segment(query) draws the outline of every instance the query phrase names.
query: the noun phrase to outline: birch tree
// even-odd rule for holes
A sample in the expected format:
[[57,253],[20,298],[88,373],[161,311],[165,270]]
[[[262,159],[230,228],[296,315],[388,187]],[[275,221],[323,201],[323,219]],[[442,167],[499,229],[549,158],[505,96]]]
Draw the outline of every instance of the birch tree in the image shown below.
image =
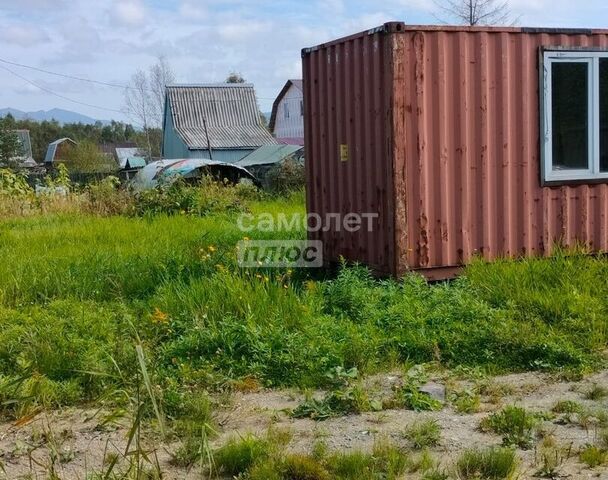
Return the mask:
[[160,135],[151,134],[152,129],[155,133],[162,127],[165,101],[165,87],[175,82],[175,76],[166,57],[159,56],[156,63],[149,67],[148,71],[139,70],[133,75],[129,84],[125,91],[125,112],[142,127],[145,134],[149,158],[151,158],[153,150],[158,152],[161,146],[155,144],[160,142]]
[[513,15],[509,5],[508,0],[434,0],[440,12],[436,17],[444,23],[457,23],[471,26],[482,25],[512,25],[517,22],[518,18]]

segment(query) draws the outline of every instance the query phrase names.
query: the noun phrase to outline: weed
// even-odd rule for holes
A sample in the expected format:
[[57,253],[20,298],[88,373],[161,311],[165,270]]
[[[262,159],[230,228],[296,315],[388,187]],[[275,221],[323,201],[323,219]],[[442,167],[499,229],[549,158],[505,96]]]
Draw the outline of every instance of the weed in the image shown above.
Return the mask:
[[317,420],[324,420],[331,417],[353,413],[360,413],[370,411],[377,411],[382,409],[381,403],[375,400],[370,400],[367,393],[360,384],[350,385],[347,383],[343,388],[334,390],[328,393],[320,400],[309,396],[297,407],[293,410],[292,415],[295,418],[301,418],[308,417]]
[[406,429],[404,436],[413,443],[414,448],[419,449],[436,446],[439,442],[441,437],[441,428],[435,419],[429,419],[431,420],[422,421],[414,424]]
[[257,463],[251,467],[246,475],[247,480],[284,480],[281,469],[280,465],[275,462],[277,461],[269,460]]
[[580,453],[580,461],[585,464],[590,468],[594,468],[601,465],[605,464],[608,460],[608,452],[595,445],[587,445]]
[[381,473],[383,478],[390,480],[399,478],[406,469],[408,464],[408,458],[406,454],[393,444],[387,440],[377,440],[374,445],[372,454],[375,460],[375,470]]
[[555,478],[559,477],[559,470],[562,465],[569,455],[569,452],[563,449],[557,444],[555,439],[551,436],[545,437],[536,454],[536,463],[541,465],[535,475],[542,478]]
[[282,460],[279,467],[282,474],[282,478],[292,480],[328,480],[331,478],[325,467],[313,458],[305,455],[290,454],[292,455],[286,455]]
[[374,459],[372,455],[357,451],[351,452],[343,452],[335,453],[326,458],[326,463],[330,471],[337,477],[346,480],[353,480],[368,476],[373,471],[374,463]]
[[490,401],[495,404],[499,404],[503,397],[511,395],[514,393],[514,387],[508,384],[496,382],[492,380],[485,380],[487,381],[480,382],[477,386],[477,390],[479,394],[485,396],[489,397]]
[[438,469],[434,469],[424,473],[421,480],[449,480],[450,476],[449,475],[446,471]]
[[577,418],[579,426],[587,431],[588,431],[592,428],[603,428],[608,426],[608,414],[604,409],[599,409],[583,408],[581,412],[578,413]]
[[419,472],[424,473],[428,471],[433,470],[437,468],[437,463],[429,450],[425,448],[419,456],[411,461],[409,467],[409,472]]
[[594,383],[585,393],[585,398],[589,400],[593,400],[595,401],[605,399],[608,395],[608,388],[598,384]]
[[264,460],[270,456],[271,450],[271,444],[265,439],[261,439],[251,435],[247,435],[243,437],[234,437],[228,440],[226,444],[214,451],[213,456],[217,469],[227,475],[236,476],[247,472],[256,462]]
[[442,407],[442,402],[432,397],[427,393],[420,390],[420,387],[426,382],[427,378],[423,366],[416,366],[407,371],[406,380],[403,385],[394,388],[394,395],[392,400],[387,403],[391,407],[396,406],[406,408],[416,411],[429,411],[440,410]]
[[574,414],[582,412],[583,408],[581,404],[575,401],[569,400],[560,400],[553,406],[552,411],[559,414]]
[[515,452],[508,448],[490,448],[483,450],[470,450],[466,451],[458,458],[456,466],[459,477],[464,480],[479,478],[489,480],[495,480],[510,479],[514,477],[518,466],[518,461]]
[[517,446],[524,449],[529,448],[533,442],[535,429],[539,422],[538,416],[530,413],[521,407],[507,406],[502,411],[492,414],[483,420],[481,424],[482,431],[491,431],[498,434],[503,435],[503,444],[506,446]]
[[455,410],[459,413],[468,414],[476,413],[480,411],[481,405],[481,399],[480,395],[470,390],[465,390],[461,392],[457,392],[452,396],[451,400]]

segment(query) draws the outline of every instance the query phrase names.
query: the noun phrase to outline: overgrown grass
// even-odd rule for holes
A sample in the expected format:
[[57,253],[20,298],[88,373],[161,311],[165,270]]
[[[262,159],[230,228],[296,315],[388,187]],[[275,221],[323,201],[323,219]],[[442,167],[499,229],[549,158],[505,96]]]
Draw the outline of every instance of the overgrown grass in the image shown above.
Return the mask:
[[[420,276],[408,275],[402,280],[376,280],[363,267],[345,267],[332,279],[317,272],[238,268],[235,246],[245,235],[254,239],[304,238],[304,231],[241,232],[236,225],[237,212],[304,213],[302,193],[277,198],[235,197],[214,201],[207,192],[202,196],[209,210],[147,214],[140,217],[92,215],[72,212],[0,219],[0,276],[0,402],[15,410],[17,404],[60,406],[90,399],[120,386],[138,371],[133,349],[138,335],[150,361],[149,369],[168,410],[179,404],[181,395],[194,389],[216,389],[240,378],[250,378],[266,386],[335,387],[327,373],[338,368],[347,370],[355,367],[364,375],[404,363],[438,361],[446,367],[475,367],[488,373],[533,370],[586,372],[600,366],[607,339],[608,261],[576,253],[558,252],[555,258],[489,264],[475,261],[458,281],[429,285]],[[395,406],[419,409],[440,408],[410,383],[395,393]],[[357,409],[374,409],[369,400],[352,389],[349,394]],[[475,402],[463,402],[462,411],[475,410]]]
[[473,479],[477,478],[489,480],[506,480],[514,478],[519,463],[513,450],[506,448],[489,448],[484,450],[469,450],[464,452],[457,460],[457,470],[459,478],[463,480]]

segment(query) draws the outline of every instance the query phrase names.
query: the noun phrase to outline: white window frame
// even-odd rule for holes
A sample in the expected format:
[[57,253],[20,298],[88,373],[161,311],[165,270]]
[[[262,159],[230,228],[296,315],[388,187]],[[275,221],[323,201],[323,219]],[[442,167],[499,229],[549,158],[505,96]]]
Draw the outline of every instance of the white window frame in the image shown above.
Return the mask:
[[[600,95],[599,88],[600,58],[608,58],[608,51],[578,50],[546,50],[543,54],[542,132],[541,136],[543,167],[543,181],[548,182],[556,182],[590,180],[608,180],[608,172],[600,172]],[[553,140],[552,117],[552,63],[585,63],[588,67],[588,128],[588,169],[553,170]]]

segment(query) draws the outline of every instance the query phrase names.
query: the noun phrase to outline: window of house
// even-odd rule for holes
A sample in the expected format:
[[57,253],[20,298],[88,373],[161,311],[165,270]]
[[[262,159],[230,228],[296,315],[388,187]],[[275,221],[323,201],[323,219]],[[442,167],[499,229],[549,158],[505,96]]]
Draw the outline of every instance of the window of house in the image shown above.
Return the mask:
[[289,110],[288,105],[285,101],[284,106],[284,118],[288,119],[289,117]]
[[300,116],[304,116],[304,105],[303,100],[300,100]]
[[544,161],[543,176],[545,181],[562,181],[575,180],[608,179],[608,52],[592,51],[563,51],[548,51],[544,53],[543,137],[543,155]]

